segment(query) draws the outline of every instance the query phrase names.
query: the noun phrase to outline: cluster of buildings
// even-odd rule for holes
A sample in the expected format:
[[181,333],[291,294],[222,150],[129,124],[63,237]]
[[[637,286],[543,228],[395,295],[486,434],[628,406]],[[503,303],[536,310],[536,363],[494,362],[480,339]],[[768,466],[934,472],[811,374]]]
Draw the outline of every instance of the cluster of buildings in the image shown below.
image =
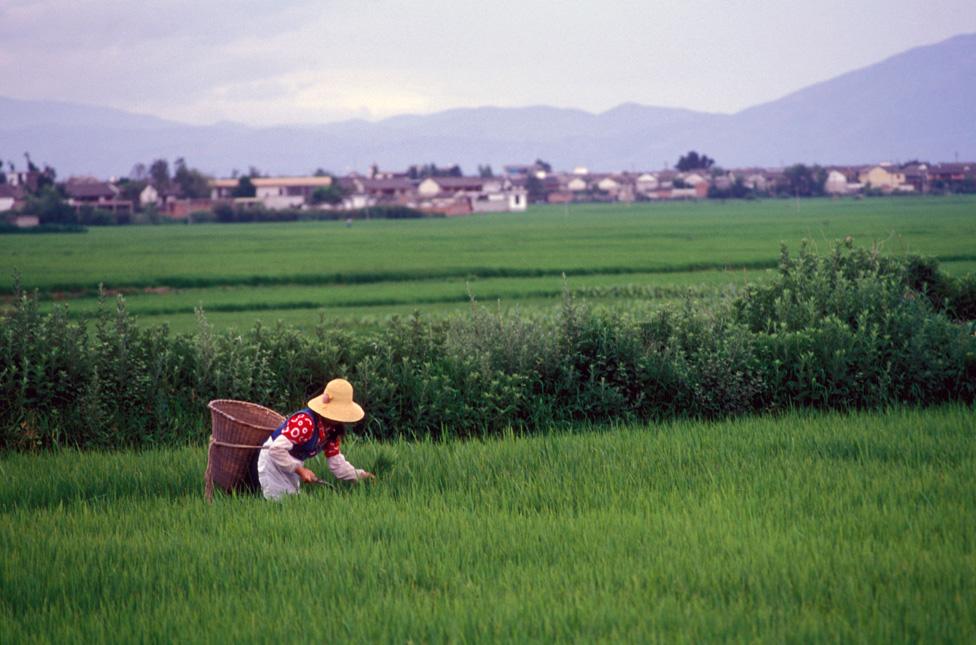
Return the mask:
[[229,201],[238,207],[259,206],[272,210],[323,207],[315,204],[315,190],[332,187],[334,181],[342,201],[324,206],[340,210],[356,210],[379,206],[402,206],[426,212],[453,215],[494,212],[516,212],[526,210],[528,200],[524,183],[510,177],[461,177],[453,176],[412,179],[405,173],[380,172],[375,166],[367,177],[355,174],[333,179],[329,176],[256,178],[250,180],[255,190],[254,197],[233,197],[239,186],[238,179],[217,179],[211,181],[211,198],[214,202]]
[[[643,201],[697,199],[726,196],[736,184],[757,195],[792,194],[789,168],[698,169],[683,172],[674,170],[610,173],[591,173],[585,168],[578,168],[570,173],[545,173],[540,175],[546,202],[563,203],[585,201]],[[901,165],[883,163],[863,166],[831,166],[819,169],[823,178],[823,188],[813,193],[837,196],[867,194],[897,194],[954,191],[966,186],[976,188],[976,163],[911,164]]]
[[[152,210],[175,219],[185,219],[193,212],[212,211],[222,203],[238,209],[298,210],[311,209],[356,210],[379,206],[400,206],[443,215],[524,211],[529,203],[622,202],[701,199],[728,195],[733,185],[756,194],[788,194],[789,169],[777,168],[710,169],[599,173],[580,167],[570,172],[554,172],[539,163],[533,165],[505,166],[503,175],[482,177],[450,176],[416,177],[400,172],[383,172],[374,166],[367,175],[353,174],[336,178],[325,176],[249,177],[254,195],[240,197],[241,178],[209,180],[209,196],[186,197],[173,182],[166,189],[146,182],[134,191],[131,183],[77,177],[58,185],[67,205],[79,212],[84,209],[106,212],[120,218],[138,211]],[[976,187],[976,163],[906,164],[882,164],[867,166],[829,166],[818,171],[822,187],[816,194],[836,195],[924,193],[954,190],[961,186]],[[21,210],[29,193],[36,192],[37,172],[10,173],[0,185],[0,212]],[[18,223],[29,226],[37,221],[29,215],[19,215]],[[321,200],[321,190],[328,189],[330,198]]]

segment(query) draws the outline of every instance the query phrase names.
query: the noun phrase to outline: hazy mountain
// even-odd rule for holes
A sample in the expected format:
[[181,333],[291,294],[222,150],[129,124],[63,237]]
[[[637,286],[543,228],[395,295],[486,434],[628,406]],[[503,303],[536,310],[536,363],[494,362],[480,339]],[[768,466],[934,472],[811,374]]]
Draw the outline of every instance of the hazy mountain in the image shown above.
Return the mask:
[[82,127],[120,127],[130,129],[156,128],[167,126],[178,126],[182,124],[163,120],[153,116],[137,114],[111,108],[55,101],[24,100],[0,97],[0,131],[40,126],[63,125],[69,124]]
[[365,168],[374,161],[386,168],[403,168],[413,163],[459,164],[470,173],[481,163],[491,163],[496,169],[507,163],[529,162],[540,157],[563,169],[579,165],[608,170],[656,168],[671,164],[688,149],[703,151],[726,166],[775,165],[798,162],[851,163],[918,158],[931,160],[976,159],[976,35],[964,35],[930,46],[913,49],[881,62],[729,116],[627,103],[597,115],[582,110],[547,107],[453,109],[429,115],[402,115],[375,122],[355,120],[320,125],[255,128],[232,123],[192,126],[112,109],[55,102],[0,99],[0,158],[18,161],[25,150],[37,161],[53,164],[62,176],[83,173],[105,176],[126,174],[134,163],[183,156],[193,165],[221,176],[252,165],[272,173],[305,173],[321,166],[336,172]]

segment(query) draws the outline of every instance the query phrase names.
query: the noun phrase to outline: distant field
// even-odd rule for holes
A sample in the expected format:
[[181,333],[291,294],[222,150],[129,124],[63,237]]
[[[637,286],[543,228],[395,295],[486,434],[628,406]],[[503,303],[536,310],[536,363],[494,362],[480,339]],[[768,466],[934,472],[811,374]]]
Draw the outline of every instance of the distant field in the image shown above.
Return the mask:
[[248,326],[256,319],[311,323],[323,310],[329,319],[353,321],[415,310],[442,311],[464,307],[469,294],[484,302],[500,301],[503,306],[546,306],[555,303],[564,284],[594,299],[659,300],[714,295],[728,285],[756,279],[775,265],[781,241],[795,249],[804,237],[825,248],[834,240],[851,236],[861,245],[879,244],[885,253],[915,252],[942,258],[952,273],[976,269],[976,197],[729,202],[537,207],[523,214],[501,214],[437,220],[357,222],[349,228],[341,222],[100,228],[78,235],[0,236],[0,289],[10,292],[16,270],[25,286],[59,298],[68,295],[72,315],[85,315],[95,309],[97,284],[126,290],[130,310],[146,325],[166,321],[181,329],[193,324],[193,309],[201,304],[216,323]]
[[[444,279],[427,281],[382,282],[362,284],[260,286],[256,287],[218,287],[174,290],[163,293],[130,292],[126,296],[127,308],[144,326],[166,321],[174,330],[183,331],[196,326],[195,307],[204,306],[208,321],[220,327],[248,327],[257,319],[269,324],[279,320],[300,326],[308,326],[318,321],[320,314],[339,323],[354,325],[379,321],[392,315],[408,315],[417,310],[432,313],[464,310],[474,300],[483,306],[538,308],[557,304],[564,289],[572,290],[576,296],[592,302],[612,302],[616,300],[663,302],[689,297],[712,297],[731,287],[758,279],[769,270],[731,270],[672,273],[593,275],[562,277]],[[62,301],[47,301],[44,309],[52,309],[57,302],[68,302],[72,316],[88,316],[98,311],[99,307],[115,308],[111,297],[101,303],[95,295]]]
[[[381,642],[972,642],[976,636],[976,441],[971,407],[850,414],[792,414],[707,424],[687,422],[462,442],[350,442],[344,451],[354,464],[370,468],[381,455],[393,463],[372,486],[315,488],[278,504],[251,497],[221,498],[209,507],[202,497],[205,446],[113,453],[73,452],[0,455],[0,642]],[[327,476],[319,457],[308,465]]]

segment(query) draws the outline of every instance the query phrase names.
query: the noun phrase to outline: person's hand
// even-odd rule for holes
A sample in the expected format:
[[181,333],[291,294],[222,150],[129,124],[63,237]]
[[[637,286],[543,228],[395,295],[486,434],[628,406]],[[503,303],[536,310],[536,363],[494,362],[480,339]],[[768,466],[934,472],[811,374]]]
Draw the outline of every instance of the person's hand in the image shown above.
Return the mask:
[[359,479],[371,479],[375,480],[376,478],[374,474],[368,471],[361,471],[363,472],[359,475]]
[[302,481],[306,483],[310,483],[315,481],[318,479],[315,473],[309,469],[304,467],[298,467],[295,472],[298,474]]

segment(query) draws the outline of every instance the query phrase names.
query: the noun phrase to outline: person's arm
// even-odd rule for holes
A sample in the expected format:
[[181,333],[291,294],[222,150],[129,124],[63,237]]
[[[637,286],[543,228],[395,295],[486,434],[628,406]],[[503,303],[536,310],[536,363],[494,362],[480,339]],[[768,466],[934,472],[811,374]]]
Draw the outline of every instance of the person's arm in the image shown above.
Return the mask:
[[302,462],[288,454],[294,445],[286,436],[282,434],[273,441],[268,449],[270,460],[279,468],[288,472],[294,472],[302,466]]
[[314,472],[304,467],[303,462],[291,456],[290,451],[296,443],[301,443],[308,440],[314,431],[314,422],[308,414],[300,413],[289,418],[286,427],[280,436],[273,441],[269,450],[269,457],[275,465],[286,471],[295,473],[305,482],[310,482],[318,479]]
[[374,478],[373,474],[361,469],[355,468],[352,464],[348,462],[340,451],[341,438],[337,437],[333,437],[326,446],[324,451],[330,471],[337,479],[351,481],[369,478]]
[[337,479],[350,481],[367,478],[371,478],[374,476],[367,471],[355,468],[340,452],[327,458],[328,467],[332,473]]

